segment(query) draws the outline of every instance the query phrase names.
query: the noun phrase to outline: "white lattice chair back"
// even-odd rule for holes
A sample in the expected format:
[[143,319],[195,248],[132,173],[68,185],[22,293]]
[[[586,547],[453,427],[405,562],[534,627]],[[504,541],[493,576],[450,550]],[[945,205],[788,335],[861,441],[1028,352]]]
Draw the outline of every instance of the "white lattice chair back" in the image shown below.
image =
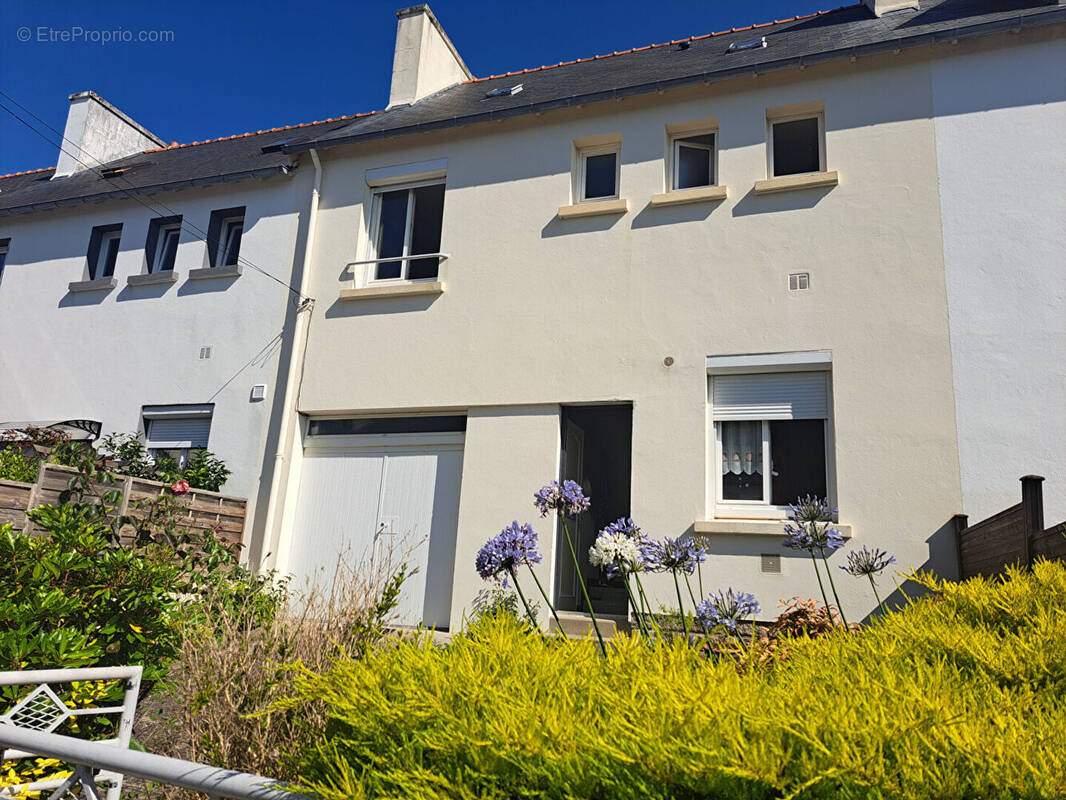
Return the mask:
[[[19,686],[36,686],[0,716],[0,724],[47,733],[55,732],[66,720],[79,716],[116,717],[115,736],[101,742],[125,748],[129,747],[142,674],[141,666],[0,672],[0,687]],[[53,687],[71,682],[120,681],[123,691],[122,704],[107,706],[70,707]],[[96,794],[95,787],[86,786],[83,770],[67,779],[40,781],[33,784],[0,788],[0,798],[13,796],[16,792],[55,790],[52,796],[63,797],[67,789],[80,782],[87,797]],[[107,800],[118,800],[121,794],[122,774],[101,771],[91,776],[91,783],[107,785]],[[0,759],[7,760],[30,758],[37,754],[5,749],[0,755]]]

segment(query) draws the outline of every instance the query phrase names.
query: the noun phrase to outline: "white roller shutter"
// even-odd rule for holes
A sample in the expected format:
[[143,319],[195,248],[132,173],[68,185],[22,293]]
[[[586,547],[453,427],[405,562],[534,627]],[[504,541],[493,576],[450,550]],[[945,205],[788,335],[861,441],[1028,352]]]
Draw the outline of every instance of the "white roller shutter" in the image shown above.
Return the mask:
[[712,377],[712,411],[714,420],[765,420],[828,419],[828,372],[814,372],[792,372],[740,375],[718,375]]
[[175,448],[207,448],[211,422],[211,417],[198,416],[196,417],[165,417],[147,420],[147,447],[164,449]]

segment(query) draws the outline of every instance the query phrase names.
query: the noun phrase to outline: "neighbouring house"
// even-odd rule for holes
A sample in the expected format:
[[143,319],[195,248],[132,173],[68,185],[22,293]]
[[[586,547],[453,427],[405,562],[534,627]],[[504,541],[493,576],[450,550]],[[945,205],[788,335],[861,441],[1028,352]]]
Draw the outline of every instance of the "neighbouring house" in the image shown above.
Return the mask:
[[[405,619],[445,629],[459,626],[481,588],[473,556],[483,541],[514,519],[535,524],[545,557],[537,572],[561,609],[585,611],[553,521],[537,519],[531,493],[553,477],[579,480],[594,501],[578,532],[582,556],[601,525],[630,514],[653,536],[701,535],[710,549],[703,585],[752,590],[772,617],[779,599],[817,593],[805,555],[781,547],[786,503],[808,493],[829,496],[850,542],[890,549],[902,568],[956,572],[952,515],[980,518],[1015,502],[1021,474],[1043,473],[1048,519],[1066,517],[1066,281],[1066,198],[1057,179],[1066,165],[1066,7],[1048,2],[869,0],[833,11],[476,79],[428,6],[400,10],[389,103],[384,111],[293,130],[197,145],[209,173],[236,155],[295,174],[187,192],[204,210],[252,204],[252,193],[277,184],[291,197],[284,260],[272,250],[251,257],[314,302],[294,306],[276,284],[260,306],[227,290],[214,298],[235,329],[273,314],[288,333],[271,365],[271,400],[260,408],[258,508],[247,538],[250,560],[308,581],[330,576],[338,560],[406,551],[419,573],[406,585]],[[128,339],[136,324],[114,321],[123,298],[93,304],[99,318],[68,315],[60,287],[39,324],[47,387],[79,363],[42,336],[59,325],[68,339],[106,324]],[[13,282],[20,307],[40,307],[46,257],[17,251],[23,228],[0,216],[0,239],[11,240],[0,298]],[[20,403],[0,414],[52,418],[88,413],[35,402],[47,389],[19,380]],[[625,613],[625,593],[584,563],[597,612]],[[141,344],[113,370],[195,369],[163,358],[155,342]],[[79,211],[78,234],[124,221],[101,205]],[[858,582],[838,581],[848,608],[870,610],[874,600]],[[247,422],[249,378],[240,372],[233,414]],[[51,231],[74,210],[54,209],[25,219]],[[144,390],[117,389],[106,388],[143,415]],[[34,179],[17,175],[11,197],[0,181],[0,209]],[[670,603],[674,588],[665,578],[652,587],[658,601]],[[65,271],[86,270],[86,256],[70,253]],[[19,375],[24,365],[4,354],[4,375]],[[225,188],[233,202],[199,200]],[[27,320],[4,320],[22,339]]]
[[280,410],[279,369],[284,376],[297,308],[313,176],[308,157],[263,152],[263,146],[293,137],[291,128],[187,146],[168,145],[101,97],[87,91],[73,95],[56,167],[0,178],[0,341],[0,427],[58,424],[81,439],[114,432],[139,432],[150,450],[184,462],[195,449],[206,448],[222,457],[234,472],[222,491],[250,499],[249,520],[265,513],[274,454],[264,455],[277,433],[271,425]]

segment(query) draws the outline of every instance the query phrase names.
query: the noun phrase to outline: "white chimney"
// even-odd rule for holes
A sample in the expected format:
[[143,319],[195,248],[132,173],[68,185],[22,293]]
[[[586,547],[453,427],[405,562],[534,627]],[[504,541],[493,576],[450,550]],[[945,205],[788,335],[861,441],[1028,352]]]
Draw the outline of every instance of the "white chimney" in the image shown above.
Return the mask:
[[396,11],[398,20],[389,103],[389,107],[413,103],[442,89],[472,78],[471,73],[428,5],[423,4]]
[[146,150],[167,146],[163,141],[94,92],[88,91],[71,95],[69,108],[62,145],[53,179],[69,176],[90,167],[94,168],[108,162]]
[[873,12],[875,16],[880,17],[887,13],[904,9],[919,9],[919,0],[863,0],[863,3]]

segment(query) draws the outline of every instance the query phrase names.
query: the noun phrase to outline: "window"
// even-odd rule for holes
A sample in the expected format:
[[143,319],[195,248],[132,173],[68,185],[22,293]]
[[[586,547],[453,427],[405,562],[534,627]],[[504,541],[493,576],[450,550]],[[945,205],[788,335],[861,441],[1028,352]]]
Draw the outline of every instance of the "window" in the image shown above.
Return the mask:
[[715,185],[715,133],[709,133],[701,135],[677,137],[672,140],[672,190],[711,186]]
[[213,404],[199,405],[145,406],[142,411],[145,426],[146,448],[155,460],[166,459],[173,461],[178,468],[184,467],[195,453],[207,449],[211,424]]
[[615,143],[593,147],[586,147],[579,149],[579,164],[576,196],[579,202],[618,198],[619,144]]
[[0,238],[0,281],[2,279],[7,256],[10,242],[10,238]]
[[825,171],[824,134],[824,118],[821,114],[815,115],[808,115],[800,117],[790,117],[771,119],[769,124],[770,176],[775,177]]
[[802,496],[811,495],[826,497],[828,493],[827,461],[828,419],[828,373],[821,371],[717,375],[711,377],[711,400],[716,442],[715,453],[717,461],[715,497],[718,508],[727,512],[747,511],[749,515],[764,514],[772,510],[779,512]]
[[[443,182],[403,188],[392,188],[376,192],[374,198],[372,247],[376,264],[371,265],[369,280],[374,281],[398,280],[405,281],[435,280],[438,275],[445,188]],[[429,257],[413,258],[420,255]]]
[[113,277],[120,244],[122,224],[97,226],[92,229],[87,257],[88,263],[88,275],[90,280],[97,280]]
[[174,270],[177,247],[180,236],[182,220],[181,216],[152,219],[150,223],[145,251],[146,255],[147,269],[148,273],[157,273]]
[[238,265],[245,218],[245,207],[232,208],[213,211],[210,219],[208,235],[208,254],[211,267],[233,267]]

